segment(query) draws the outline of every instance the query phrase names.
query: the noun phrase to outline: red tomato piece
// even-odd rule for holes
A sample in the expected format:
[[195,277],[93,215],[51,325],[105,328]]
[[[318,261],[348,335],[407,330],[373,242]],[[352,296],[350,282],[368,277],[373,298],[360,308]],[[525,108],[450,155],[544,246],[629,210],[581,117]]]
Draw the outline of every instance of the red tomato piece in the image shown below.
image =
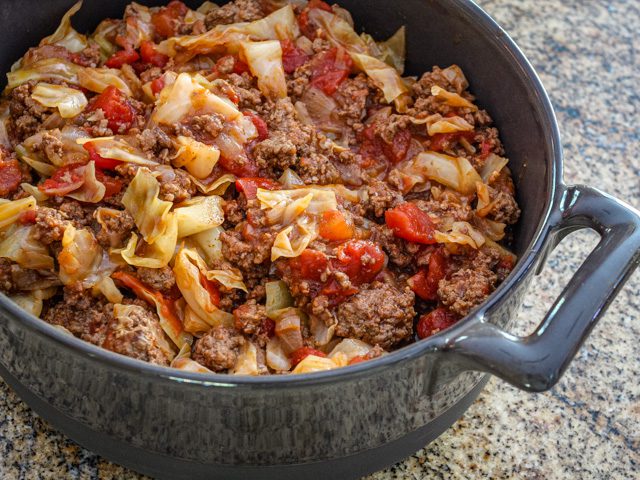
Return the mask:
[[234,57],[234,60],[233,73],[240,75],[244,73],[250,73],[250,69],[248,65],[247,64],[236,57]]
[[184,17],[188,11],[188,9],[184,3],[176,0],[174,0],[165,7],[163,7],[152,15],[151,22],[155,29],[156,33],[160,36],[165,38],[173,36],[176,34],[176,20],[181,17]]
[[140,46],[140,56],[143,62],[147,64],[162,68],[166,65],[169,59],[168,56],[158,52],[155,44],[149,41],[143,41]]
[[433,252],[429,259],[428,268],[422,268],[414,275],[408,279],[408,283],[417,296],[428,301],[433,301],[437,300],[437,296],[438,284],[446,275],[447,260],[442,250],[438,249]]
[[264,318],[261,322],[259,327],[259,331],[260,333],[265,335],[270,338],[274,336],[275,334],[275,328],[276,326],[275,321],[269,318]]
[[411,141],[411,133],[407,130],[399,130],[394,137],[391,144],[389,144],[381,140],[382,148],[385,155],[391,163],[395,164],[401,161],[406,157]]
[[132,64],[140,59],[140,55],[133,49],[129,48],[130,49],[120,50],[116,52],[104,63],[106,67],[119,69],[125,64]]
[[206,276],[200,273],[200,283],[208,292],[212,302],[215,306],[219,306],[220,302],[220,294],[219,289],[215,283],[206,278]]
[[455,315],[444,308],[440,307],[435,309],[429,313],[421,316],[418,322],[416,330],[417,334],[420,339],[423,339],[433,335],[451,326],[457,321],[457,317]]
[[348,365],[353,365],[367,361],[369,359],[365,356],[363,355],[359,355],[354,357],[348,362]]
[[19,222],[24,225],[37,223],[36,222],[36,210],[34,209],[30,209],[32,210],[27,210],[21,213],[19,218]]
[[327,240],[336,241],[343,241],[351,239],[353,237],[354,231],[353,226],[349,224],[342,213],[336,209],[331,211],[327,211],[322,214],[319,227],[319,235]]
[[18,161],[15,159],[9,159],[7,160],[0,160],[0,196],[5,196],[15,191],[20,185],[22,178],[22,173],[20,169]]
[[387,225],[393,232],[396,237],[404,239],[413,242],[425,244],[431,244],[436,243],[433,236],[435,228],[433,222],[427,214],[418,208],[415,204],[407,202],[385,212],[385,221]]
[[472,142],[475,136],[475,131],[468,131],[464,132],[440,133],[434,135],[430,137],[430,150],[438,152],[451,148],[452,144],[460,140],[460,138],[465,138],[467,141]]
[[262,141],[268,138],[268,127],[266,123],[260,116],[255,113],[248,110],[243,112],[243,116],[244,115],[249,117],[256,128],[258,132],[258,141]]
[[224,170],[239,177],[257,177],[259,172],[256,164],[246,156],[242,157],[230,158],[220,155],[219,163]]
[[260,188],[270,190],[277,190],[281,188],[281,185],[276,181],[271,179],[258,177],[246,177],[237,179],[235,184],[237,190],[244,193],[247,199],[256,199],[257,189]]
[[165,85],[164,77],[160,76],[152,81],[150,86],[152,92],[155,96],[161,92]]
[[332,266],[335,270],[340,271],[346,274],[354,285],[360,285],[366,283],[370,283],[384,267],[385,263],[385,255],[379,244],[366,240],[351,240],[337,247],[336,259],[332,261]]
[[122,190],[123,184],[122,180],[119,178],[110,176],[106,174],[99,169],[96,169],[96,179],[102,183],[105,187],[105,191],[104,198],[108,198],[118,194]]
[[325,358],[326,354],[323,352],[310,347],[301,347],[290,354],[290,359],[293,368],[297,365],[308,356],[312,355]]
[[93,99],[87,109],[88,112],[101,109],[108,121],[108,127],[115,133],[128,130],[131,126],[135,117],[135,111],[126,96],[120,90],[113,86],[108,86],[103,92]]
[[483,141],[481,144],[480,149],[480,156],[481,158],[485,158],[491,153],[492,147],[491,143],[487,141]]
[[330,96],[334,94],[340,85],[350,74],[353,62],[349,54],[343,49],[335,47],[331,49],[320,53],[316,55],[312,62],[312,67],[311,84],[320,89],[326,94]]
[[324,272],[326,272],[329,266],[329,260],[323,252],[311,249],[305,249],[300,256],[294,258],[289,261],[290,266],[295,275],[302,279],[317,281],[320,281]]
[[291,40],[287,39],[281,41],[283,67],[285,72],[289,74],[293,73],[298,67],[305,64],[308,60],[310,56],[300,50]]
[[89,154],[89,159],[95,162],[96,168],[104,170],[113,170],[119,165],[123,163],[122,161],[102,157],[97,153],[96,148],[93,142],[88,142],[83,145],[83,147]]
[[82,186],[84,182],[84,172],[85,164],[75,163],[57,169],[52,176],[39,185],[38,188],[42,192],[50,195],[63,196],[76,190]]

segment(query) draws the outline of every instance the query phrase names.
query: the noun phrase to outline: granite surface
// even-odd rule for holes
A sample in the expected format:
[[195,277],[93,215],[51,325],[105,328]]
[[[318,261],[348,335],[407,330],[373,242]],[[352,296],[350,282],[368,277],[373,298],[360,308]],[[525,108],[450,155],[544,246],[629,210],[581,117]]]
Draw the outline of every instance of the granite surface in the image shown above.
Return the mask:
[[[390,469],[373,474],[368,480],[454,478],[599,479],[640,479],[640,347],[640,273],[634,274],[559,383],[552,391],[540,395],[522,392],[494,379],[462,419],[433,443]],[[537,70],[552,99],[560,122],[566,160],[565,177],[569,183],[590,183],[640,208],[640,115],[640,50],[640,3],[635,0],[567,0],[482,0],[478,2],[514,37]],[[0,479],[140,479],[145,478],[94,455],[57,433],[42,421],[0,380]],[[518,319],[516,333],[529,333],[597,240],[596,234],[582,231],[567,238],[550,258],[546,270],[534,281]]]

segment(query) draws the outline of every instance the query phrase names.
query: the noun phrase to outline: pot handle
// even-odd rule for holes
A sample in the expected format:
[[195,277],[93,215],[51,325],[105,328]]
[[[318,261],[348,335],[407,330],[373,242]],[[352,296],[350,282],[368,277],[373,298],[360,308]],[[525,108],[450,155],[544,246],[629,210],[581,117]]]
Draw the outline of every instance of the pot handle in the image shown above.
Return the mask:
[[554,248],[569,232],[585,228],[592,228],[600,234],[601,240],[577,271],[532,335],[524,337],[513,336],[495,325],[482,320],[463,328],[447,341],[443,349],[455,355],[464,369],[482,371],[493,374],[519,388],[530,391],[544,391],[554,386],[610,303],[640,262],[640,213],[632,207],[592,187],[579,185],[566,188],[561,202],[560,217],[551,233]]

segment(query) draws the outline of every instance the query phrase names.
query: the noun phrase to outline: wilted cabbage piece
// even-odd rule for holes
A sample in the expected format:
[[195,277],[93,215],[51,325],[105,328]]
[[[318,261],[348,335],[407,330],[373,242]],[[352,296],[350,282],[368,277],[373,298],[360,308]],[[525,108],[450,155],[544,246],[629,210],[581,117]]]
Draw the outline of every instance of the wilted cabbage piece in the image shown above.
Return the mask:
[[318,227],[316,221],[308,217],[303,217],[294,224],[287,227],[276,235],[271,251],[271,260],[272,262],[281,257],[285,257],[290,258],[299,256],[318,235]]
[[98,292],[103,295],[109,302],[114,303],[121,303],[124,297],[118,288],[113,280],[110,276],[106,276],[96,283],[93,287],[93,292]]
[[287,308],[282,311],[279,316],[275,318],[275,333],[280,342],[282,348],[286,354],[290,354],[304,345],[301,331],[304,320],[304,315],[301,310],[294,308]]
[[219,177],[212,177],[210,176],[205,179],[198,179],[192,176],[191,178],[198,191],[204,194],[211,195],[222,195],[230,185],[236,181],[236,177],[231,174],[225,174]]
[[93,286],[106,276],[110,275],[117,266],[110,261],[108,256],[99,245],[92,232],[86,228],[78,229],[69,224],[65,230],[62,240],[62,249],[58,256],[58,261],[60,269],[59,276],[63,284],[67,285],[79,282],[86,288]]
[[71,118],[82,112],[88,103],[87,99],[83,92],[77,89],[42,82],[37,84],[32,93],[32,98],[41,104],[47,107],[57,108],[62,118]]
[[222,209],[222,198],[216,195],[203,197],[194,197],[175,208],[174,213],[177,218],[178,224],[178,238],[194,235],[221,225],[224,221],[224,213]]
[[115,53],[119,47],[109,40],[109,38],[114,38],[115,32],[121,23],[117,20],[111,19],[106,19],[101,22],[89,38],[99,46],[102,59],[105,60]]
[[487,157],[480,173],[483,182],[488,184],[493,182],[493,176],[498,174],[508,163],[508,159],[491,153]]
[[326,211],[337,209],[337,199],[334,191],[330,189],[324,189],[313,186],[289,190],[276,190],[272,191],[260,188],[257,189],[257,197],[261,204],[261,208],[267,210],[267,217],[271,224],[277,224],[288,225],[298,217],[304,213],[315,214],[320,214]]
[[78,74],[83,71],[83,67],[59,58],[47,58],[37,61],[24,68],[20,68],[7,74],[7,85],[5,89],[5,93],[24,83],[31,81],[49,81],[54,80],[63,81],[71,84],[78,85]]
[[457,93],[450,92],[434,84],[431,89],[431,94],[441,100],[448,105],[456,107],[463,107],[468,108],[474,111],[478,109],[473,103],[465,99]]
[[206,280],[207,266],[196,251],[186,248],[181,248],[175,257],[173,270],[176,278],[176,283],[186,302],[196,315],[206,322],[211,326],[226,325],[233,325],[233,315],[224,311],[220,310],[216,304],[217,301],[207,289],[203,280]]
[[77,82],[80,86],[97,93],[102,93],[108,86],[113,86],[128,96],[133,96],[132,92],[129,86],[121,76],[121,71],[117,69],[113,69],[105,67],[95,68],[86,67],[77,70]]
[[242,115],[232,102],[216,95],[201,84],[196,76],[185,73],[180,73],[173,84],[164,88],[161,92],[154,111],[151,116],[151,122],[173,125],[181,121],[184,117],[193,114],[197,111],[199,114],[216,113],[223,115],[228,122],[239,119]]
[[238,375],[253,375],[251,376],[260,375],[257,358],[257,350],[254,344],[250,341],[245,341],[237,357],[235,365],[231,373]]
[[346,359],[347,363],[354,359],[356,357],[360,357],[365,356],[373,350],[373,347],[365,342],[357,339],[345,338],[338,343],[331,351],[328,355],[329,358],[335,358],[343,354]]
[[90,143],[94,148],[97,154],[104,158],[112,159],[143,166],[157,166],[158,164],[154,160],[148,159],[142,151],[132,146],[122,138],[112,136],[108,137],[103,137],[91,138],[86,136],[81,138],[77,138],[76,143],[79,145],[84,145]]
[[284,69],[282,62],[282,51],[279,40],[268,40],[270,41],[252,42],[240,42],[240,52],[242,57],[248,65],[253,75],[257,77],[258,86],[263,95],[272,99],[279,99],[287,97],[287,88]]
[[55,295],[57,289],[53,287],[42,289],[38,289],[23,293],[10,295],[9,298],[21,308],[35,316],[41,316],[43,305],[43,301],[48,299]]
[[210,175],[220,156],[220,152],[216,147],[204,144],[190,137],[178,136],[176,139],[177,152],[175,157],[172,162],[175,167],[184,167],[190,174],[199,179],[207,178]]
[[32,195],[21,199],[0,203],[0,230],[16,222],[25,211],[36,209],[36,200]]
[[283,372],[291,370],[291,362],[289,357],[285,351],[280,340],[276,335],[268,340],[266,348],[266,360],[267,366],[277,372]]
[[451,227],[450,231],[446,232],[435,231],[434,236],[435,240],[439,243],[465,245],[467,245],[475,249],[477,249],[485,243],[485,237],[469,223],[460,221],[462,222],[454,222]]
[[309,355],[302,360],[292,371],[293,374],[297,374],[310,373],[324,371],[342,367],[347,365],[346,357],[342,355],[337,355],[333,358],[321,357],[314,355]]
[[291,5],[287,5],[265,17],[250,23],[239,23],[227,25],[218,25],[204,33],[200,35],[172,37],[160,43],[157,49],[162,53],[178,58],[178,62],[184,62],[197,55],[207,55],[224,51],[233,53],[238,51],[240,42],[248,40],[275,40],[294,39],[299,36],[299,27]]
[[356,66],[367,74],[375,85],[382,90],[385,99],[388,103],[395,102],[397,110],[401,112],[405,111],[407,103],[409,99],[409,91],[397,70],[380,60],[368,55],[356,53],[351,53],[351,56]]
[[273,281],[265,283],[266,300],[265,304],[267,316],[272,319],[278,318],[283,309],[288,308],[293,306],[293,299],[285,282],[281,280]]
[[226,270],[210,270],[206,272],[206,279],[215,281],[228,288],[232,288],[242,290],[248,294],[248,290],[243,280],[242,273],[237,269],[231,268]]
[[158,239],[164,235],[168,228],[169,220],[172,216],[169,212],[173,205],[172,202],[161,200],[159,197],[160,186],[158,181],[149,169],[143,168],[139,168],[135,176],[129,185],[122,199],[122,203],[133,218],[138,229],[147,244],[153,245]]
[[447,117],[443,117],[439,115],[435,115],[427,123],[427,131],[430,136],[442,133],[449,133],[474,130],[473,125],[469,124],[466,120],[458,116]]
[[197,362],[189,358],[182,358],[176,359],[173,360],[170,366],[177,369],[184,371],[195,373],[215,373]]
[[83,1],[78,1],[66,12],[61,21],[59,26],[53,34],[41,40],[40,45],[52,44],[62,46],[75,53],[80,51],[87,47],[88,44],[86,36],[78,33],[71,25],[71,17],[81,8]]
[[200,232],[185,239],[185,244],[189,247],[195,249],[199,254],[205,260],[207,264],[214,264],[223,259],[222,246],[219,236],[225,230],[220,226]]
[[15,224],[4,233],[4,237],[0,243],[0,257],[9,259],[26,269],[50,270],[54,270],[54,260],[51,256],[47,247],[34,238],[34,227],[31,225],[21,225]]
[[69,197],[83,202],[92,203],[98,203],[103,199],[106,191],[105,185],[101,182],[97,180],[96,175],[95,162],[90,160],[82,169],[82,179],[79,188],[75,189],[71,192],[65,195]]
[[465,195],[470,195],[476,192],[476,182],[481,182],[482,179],[467,159],[463,157],[454,157],[434,152],[428,151],[419,154],[415,157],[399,166],[397,170],[404,176],[404,193],[408,193],[415,185],[423,184],[428,180],[434,180]]
[[366,34],[361,34],[361,38],[368,44],[371,55],[393,67],[397,70],[399,74],[403,74],[404,70],[406,53],[406,29],[402,25],[392,36],[385,41],[381,42],[375,42],[371,37]]
[[133,233],[126,246],[123,250],[114,250],[113,253],[119,253],[127,263],[138,267],[157,268],[161,268],[167,266],[173,257],[176,248],[177,242],[178,227],[177,220],[174,214],[170,213],[165,217],[166,229],[152,244],[145,243],[142,248],[138,247],[139,240],[137,235]]

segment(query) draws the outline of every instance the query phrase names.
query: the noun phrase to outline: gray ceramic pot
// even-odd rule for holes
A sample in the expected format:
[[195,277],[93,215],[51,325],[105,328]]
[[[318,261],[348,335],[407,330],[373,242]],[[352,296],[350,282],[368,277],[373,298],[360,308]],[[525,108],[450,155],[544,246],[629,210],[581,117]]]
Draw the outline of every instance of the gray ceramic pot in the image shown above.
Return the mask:
[[[477,311],[448,330],[376,360],[330,372],[288,377],[240,378],[231,376],[190,374],[142,363],[83,343],[22,312],[4,297],[0,298],[0,374],[36,412],[80,444],[116,462],[156,477],[182,479],[217,478],[271,478],[276,479],[355,478],[400,460],[438,436],[460,416],[481,390],[490,372],[523,389],[538,391],[552,387],[640,259],[640,218],[637,211],[591,187],[565,185],[562,180],[562,149],[550,101],[532,68],[508,35],[474,4],[465,0],[344,1],[340,4],[353,12],[356,22],[378,37],[386,37],[403,23],[408,29],[408,74],[419,74],[435,65],[459,64],[467,75],[480,104],[494,116],[510,158],[523,215],[515,234],[514,248],[520,259],[513,273]],[[531,280],[549,252],[568,232],[593,227],[602,239],[532,335],[521,339],[505,333]],[[0,7],[0,26],[5,33],[0,54],[0,70],[5,71],[29,47],[51,32],[72,1],[5,0]],[[101,18],[121,16],[126,0],[87,0],[76,21],[79,30],[93,28]]]

